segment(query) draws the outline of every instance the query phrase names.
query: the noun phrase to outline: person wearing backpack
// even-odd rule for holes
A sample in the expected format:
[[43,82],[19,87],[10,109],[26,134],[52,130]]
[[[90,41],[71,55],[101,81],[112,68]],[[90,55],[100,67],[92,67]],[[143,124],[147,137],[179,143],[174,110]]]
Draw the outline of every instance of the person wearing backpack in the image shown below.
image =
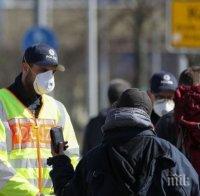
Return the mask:
[[133,88],[125,91],[111,109],[108,113],[105,123],[102,128],[103,134],[103,140],[101,144],[87,153],[79,163],[75,171],[72,166],[69,158],[63,152],[63,147],[66,143],[61,143],[59,152],[57,155],[52,148],[53,157],[48,159],[48,164],[54,166],[50,173],[53,183],[55,194],[59,196],[112,196],[146,196],[161,195],[200,196],[198,175],[186,157],[175,147],[168,142],[156,136],[150,117],[152,109],[152,103],[146,92]]

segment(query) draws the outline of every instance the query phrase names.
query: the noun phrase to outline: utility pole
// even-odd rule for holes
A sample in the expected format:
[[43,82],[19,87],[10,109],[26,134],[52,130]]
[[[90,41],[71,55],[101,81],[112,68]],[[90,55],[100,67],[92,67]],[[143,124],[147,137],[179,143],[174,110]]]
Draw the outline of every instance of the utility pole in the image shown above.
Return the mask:
[[100,47],[99,45],[100,51],[99,72],[99,95],[100,93],[99,100],[99,105],[100,109],[102,109],[106,107],[108,107],[108,103],[107,92],[110,79],[110,75],[109,58],[109,49],[108,30],[108,23],[107,10],[103,7],[101,10],[101,18],[99,23],[100,29]]
[[159,9],[153,13],[152,23],[154,31],[152,31],[152,66],[151,75],[157,72],[161,71],[162,67],[162,61],[161,52],[162,54],[161,47],[161,40],[160,29],[157,27],[160,27],[160,24],[162,24],[162,19],[161,15],[162,9],[162,5],[163,4],[159,3],[158,4]]
[[0,0],[0,27],[1,25],[0,34],[0,39],[3,40],[4,40],[3,37],[4,36],[3,34],[4,26],[4,21],[5,23],[4,19],[5,20],[4,14],[5,16],[5,9],[4,11],[5,1],[4,0]]
[[180,75],[180,73],[184,70],[188,68],[189,64],[188,60],[185,54],[184,53],[180,53],[178,57],[178,75]]
[[53,4],[52,0],[35,0],[34,7],[34,23],[39,26],[48,26],[49,18],[48,8],[51,7],[52,9],[52,4]]
[[96,115],[98,112],[98,37],[97,18],[97,9],[98,5],[97,4],[97,0],[89,0],[88,3],[88,50],[88,59],[89,63],[88,72],[88,85],[89,89],[88,96],[89,105],[88,103],[89,109],[89,115],[90,117]]

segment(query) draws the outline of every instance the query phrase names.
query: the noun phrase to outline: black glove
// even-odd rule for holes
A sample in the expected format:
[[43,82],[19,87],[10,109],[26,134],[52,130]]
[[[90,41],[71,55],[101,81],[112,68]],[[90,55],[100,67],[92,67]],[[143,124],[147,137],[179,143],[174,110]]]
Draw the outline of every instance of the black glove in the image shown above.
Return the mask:
[[48,159],[47,158],[47,163],[50,167],[52,164],[53,170],[50,171],[50,176],[52,180],[54,188],[54,192],[56,193],[61,192],[63,187],[73,178],[74,174],[74,169],[71,163],[71,161],[69,157],[65,155],[60,155],[52,157]]

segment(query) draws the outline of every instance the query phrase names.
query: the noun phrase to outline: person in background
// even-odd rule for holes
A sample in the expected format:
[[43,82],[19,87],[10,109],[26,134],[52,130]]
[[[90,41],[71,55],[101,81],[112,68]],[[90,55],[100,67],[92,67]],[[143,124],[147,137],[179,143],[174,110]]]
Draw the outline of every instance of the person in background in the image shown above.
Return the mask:
[[16,77],[15,82],[8,87],[0,90],[0,196],[34,196],[42,194],[47,195],[52,192],[52,182],[49,176],[50,167],[47,165],[46,160],[51,154],[50,139],[50,129],[57,126],[62,127],[64,137],[69,143],[70,147],[67,152],[74,166],[79,162],[79,148],[69,116],[63,104],[47,94],[53,91],[55,84],[54,76],[57,71],[62,71],[66,70],[63,66],[58,64],[58,57],[56,51],[46,44],[37,44],[27,48],[22,58],[21,73]]
[[200,66],[194,66],[184,70],[180,76],[178,89],[176,91],[174,99],[175,103],[175,108],[173,113],[165,117],[161,118],[156,127],[157,132],[159,136],[175,144],[177,148],[183,152],[191,162],[193,166],[196,170],[200,177],[200,147],[199,149],[200,143],[200,132],[199,130],[200,114]]
[[110,106],[106,109],[101,110],[97,116],[89,120],[89,121],[85,129],[83,140],[83,144],[82,155],[85,155],[88,151],[101,143],[102,139],[102,133],[101,128],[104,123],[106,118],[107,112],[110,107],[120,96],[122,92],[131,87],[130,83],[122,79],[113,79],[109,84],[107,94]]
[[171,73],[163,71],[153,74],[153,75],[150,80],[150,91],[148,91],[148,93],[153,103],[153,110],[151,115],[151,119],[154,125],[156,125],[156,124],[160,118],[161,117],[174,109],[174,100],[173,102],[174,93],[177,87],[177,80]]
[[185,156],[175,147],[168,142],[156,136],[153,125],[150,119],[152,104],[150,99],[146,92],[136,89],[126,89],[122,94],[112,109],[109,110],[105,123],[102,128],[103,134],[103,142],[98,146],[89,151],[80,161],[75,171],[72,166],[68,157],[63,154],[63,144],[60,144],[60,151],[57,155],[52,148],[52,156],[47,162],[54,167],[50,173],[53,183],[56,196],[89,196],[93,195],[98,196],[131,196],[135,195],[148,196],[174,195],[172,196],[200,196],[199,182],[199,178],[195,170]]
[[[177,125],[178,126],[175,122],[174,115],[174,110],[171,111],[165,115],[161,117],[157,123],[155,128],[157,133],[157,136],[164,139],[168,141],[174,145],[177,146],[178,134],[178,133],[176,130],[178,129]],[[193,83],[193,77],[191,73],[192,72],[187,69],[185,69],[180,75],[179,77],[178,86],[184,85],[187,86],[191,86]]]

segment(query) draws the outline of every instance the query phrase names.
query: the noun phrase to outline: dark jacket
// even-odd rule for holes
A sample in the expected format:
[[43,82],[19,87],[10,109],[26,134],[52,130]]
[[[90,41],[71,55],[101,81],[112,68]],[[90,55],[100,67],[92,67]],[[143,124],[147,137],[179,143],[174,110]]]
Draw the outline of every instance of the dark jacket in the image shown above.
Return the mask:
[[103,109],[105,110],[100,111],[98,115],[90,120],[87,125],[85,129],[83,140],[83,145],[82,154],[83,156],[90,150],[100,144],[101,144],[103,137],[102,130],[101,132],[101,127],[104,125],[107,113],[107,109]]
[[152,110],[151,117],[151,121],[153,124],[155,126],[161,117],[157,115],[154,111],[155,110]]
[[177,125],[175,122],[174,117],[174,111],[167,113],[166,115],[162,116],[156,125],[155,129],[158,137],[159,137],[168,141],[174,145],[177,146],[178,135],[177,130],[178,130]]
[[199,183],[197,174],[189,162],[181,152],[168,142],[157,137],[154,132],[152,126],[149,116],[143,111],[139,109],[127,108],[112,109],[108,115],[104,127],[103,125],[104,135],[104,139],[102,144],[87,153],[79,163],[74,173],[70,163],[69,158],[63,155],[52,158],[50,162],[53,164],[53,169],[50,173],[54,185],[55,191],[57,195],[84,196],[144,196],[178,195],[183,196],[199,196]]

